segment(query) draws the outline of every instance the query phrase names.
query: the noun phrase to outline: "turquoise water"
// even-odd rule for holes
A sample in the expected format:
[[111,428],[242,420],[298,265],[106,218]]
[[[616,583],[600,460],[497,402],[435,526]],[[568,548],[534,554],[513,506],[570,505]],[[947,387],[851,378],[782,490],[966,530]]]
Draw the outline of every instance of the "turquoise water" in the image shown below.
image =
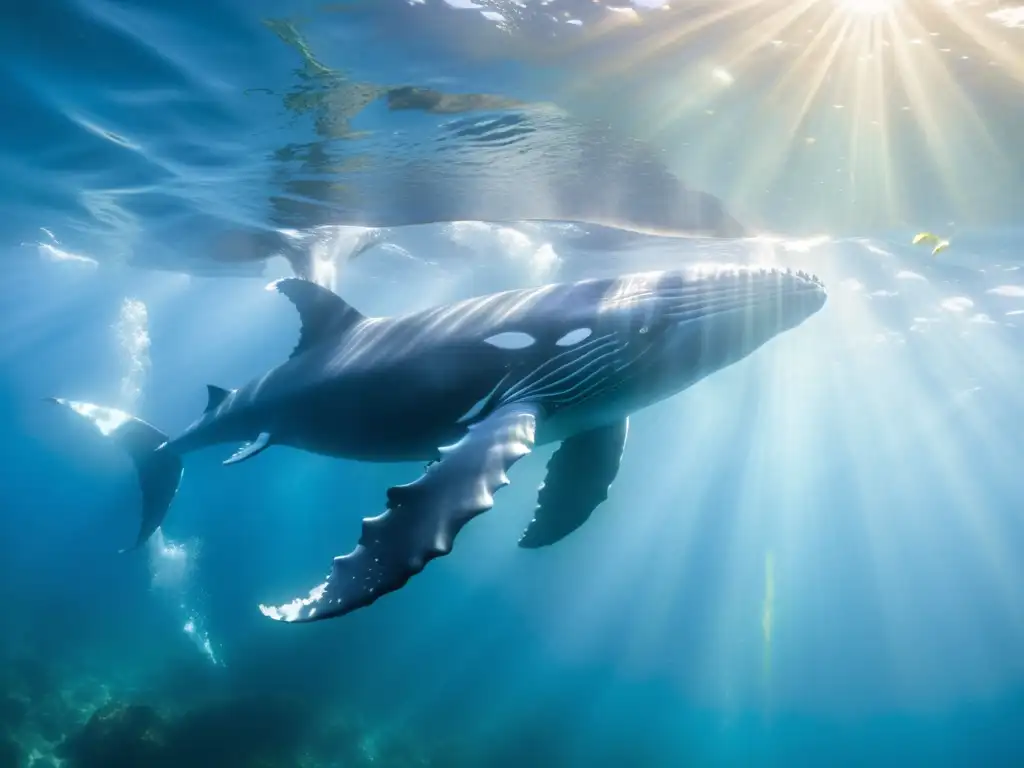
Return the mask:
[[[1018,249],[1022,156],[1017,145],[1024,52],[1012,6],[908,0],[871,14],[836,3],[735,2],[615,11],[596,3],[479,3],[480,9],[381,0],[331,4],[46,2],[4,13],[0,137],[6,290],[0,298],[0,600],[0,766],[372,766],[1015,765],[1024,759],[1024,581],[1020,427],[1024,293]],[[453,551],[393,595],[351,615],[307,626],[270,623],[256,606],[294,597],[358,539],[361,518],[382,512],[385,488],[417,478],[421,464],[359,464],[278,448],[226,469],[230,445],[187,456],[183,485],[161,532],[144,550],[118,556],[138,529],[138,487],[124,455],[41,399],[52,394],[125,408],[174,435],[206,407],[206,383],[234,388],[287,358],[300,328],[293,306],[263,286],[297,272],[335,290],[368,315],[392,315],[497,290],[707,262],[789,266],[818,274],[830,291],[826,309],[741,362],[632,418],[628,446],[608,500],[582,529],[545,551],[517,549],[552,447],[539,448],[515,467],[493,510],[466,527]],[[924,229],[950,242],[942,252],[910,241]]]

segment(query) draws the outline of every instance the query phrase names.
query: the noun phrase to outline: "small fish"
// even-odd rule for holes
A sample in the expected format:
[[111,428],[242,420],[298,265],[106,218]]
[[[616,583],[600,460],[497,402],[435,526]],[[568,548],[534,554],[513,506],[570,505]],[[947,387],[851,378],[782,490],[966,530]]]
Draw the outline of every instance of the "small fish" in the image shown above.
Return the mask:
[[912,245],[933,245],[932,255],[934,256],[950,247],[950,240],[942,239],[933,233],[927,232],[923,232],[916,235],[912,241]]

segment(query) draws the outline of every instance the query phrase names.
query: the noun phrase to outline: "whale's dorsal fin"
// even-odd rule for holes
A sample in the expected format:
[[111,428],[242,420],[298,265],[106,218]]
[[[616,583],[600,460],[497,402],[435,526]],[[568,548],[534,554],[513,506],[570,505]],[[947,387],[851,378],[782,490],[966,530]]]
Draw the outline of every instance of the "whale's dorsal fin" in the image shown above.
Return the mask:
[[295,357],[323,341],[340,336],[366,318],[361,313],[332,291],[315,283],[297,278],[285,278],[274,282],[267,286],[267,290],[275,290],[284,295],[294,304],[300,315],[301,327],[299,341],[290,357]]
[[208,403],[203,413],[209,413],[217,408],[227,397],[230,393],[229,390],[213,385],[207,385],[208,395]]

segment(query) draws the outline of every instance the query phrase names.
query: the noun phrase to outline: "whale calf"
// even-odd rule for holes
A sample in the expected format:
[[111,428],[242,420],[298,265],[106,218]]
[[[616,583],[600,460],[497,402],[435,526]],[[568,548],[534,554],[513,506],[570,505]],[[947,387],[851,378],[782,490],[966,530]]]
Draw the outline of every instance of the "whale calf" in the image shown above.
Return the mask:
[[827,292],[819,279],[809,274],[771,268],[695,267],[507,291],[391,318],[366,317],[332,291],[293,277],[268,285],[291,300],[301,317],[299,342],[286,362],[234,391],[208,385],[208,405],[199,419],[174,439],[124,411],[66,399],[53,399],[83,416],[126,451],[135,463],[142,493],[142,521],[135,547],[142,545],[161,524],[182,479],[182,455],[218,443],[242,443],[225,465],[248,460],[277,444],[331,456],[373,462],[425,461],[428,467],[416,481],[388,489],[385,513],[363,520],[360,542],[351,553],[335,558],[327,579],[304,596],[285,604],[259,606],[268,617],[289,622],[313,621],[349,613],[401,587],[431,560],[450,552],[456,535],[468,521],[492,507],[494,493],[509,482],[506,472],[536,445],[561,443],[549,461],[534,515],[518,543],[527,549],[550,545],[576,530],[606,498],[619,466],[632,413],[668,397],[754,352],[771,338],[802,323],[825,305]]

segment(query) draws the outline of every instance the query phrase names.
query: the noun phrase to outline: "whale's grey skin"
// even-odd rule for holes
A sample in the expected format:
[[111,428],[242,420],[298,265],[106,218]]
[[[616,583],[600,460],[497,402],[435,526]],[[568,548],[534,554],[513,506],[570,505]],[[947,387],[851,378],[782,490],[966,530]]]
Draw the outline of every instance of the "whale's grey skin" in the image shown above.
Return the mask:
[[245,460],[276,444],[332,456],[371,462],[430,461],[418,481],[389,489],[387,513],[364,521],[359,547],[336,560],[327,580],[304,597],[278,607],[260,606],[265,615],[285,621],[311,621],[348,613],[405,584],[432,559],[447,553],[461,526],[493,505],[493,493],[508,482],[505,471],[535,445],[561,442],[550,462],[535,515],[519,544],[531,548],[552,544],[582,524],[605,498],[618,469],[631,413],[664,399],[750,354],[776,335],[803,322],[823,306],[827,296],[820,281],[811,275],[779,269],[693,267],[683,270],[630,275],[498,293],[394,318],[366,318],[331,291],[296,278],[270,284],[294,303],[303,319],[300,340],[289,360],[235,391],[211,387],[207,412],[173,440],[149,425],[120,411],[60,399],[126,448],[136,463],[143,492],[143,523],[137,546],[160,525],[181,477],[180,455],[212,445],[249,441],[225,464]]

